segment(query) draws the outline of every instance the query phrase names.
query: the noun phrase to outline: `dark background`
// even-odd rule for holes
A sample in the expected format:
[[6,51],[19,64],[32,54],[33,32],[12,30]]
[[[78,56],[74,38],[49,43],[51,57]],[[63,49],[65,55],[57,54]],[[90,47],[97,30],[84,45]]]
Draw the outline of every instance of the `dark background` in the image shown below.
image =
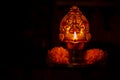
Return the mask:
[[[105,80],[119,78],[119,75],[116,73],[119,72],[119,66],[120,40],[120,24],[119,26],[120,13],[119,4],[120,6],[119,0],[66,0],[38,0],[40,1],[18,2],[17,1],[14,15],[15,13],[16,21],[15,19],[16,28],[15,26],[16,36],[15,43],[16,45],[14,49],[14,55],[10,54],[7,59],[8,73],[8,79],[22,80],[26,80],[30,79],[35,80],[65,80],[63,79],[70,80],[86,80],[90,79],[95,80]],[[107,65],[105,65],[105,68],[94,69],[94,68],[89,69],[87,68],[82,68],[77,69],[73,68],[69,69],[65,68],[59,69],[52,69],[47,66],[46,61],[47,51],[53,47],[62,45],[58,38],[60,21],[66,15],[69,10],[73,5],[77,5],[84,15],[85,15],[89,22],[90,26],[90,33],[92,34],[92,38],[89,44],[91,44],[91,48],[94,47],[98,47],[103,49],[106,50],[109,56],[108,57]]]

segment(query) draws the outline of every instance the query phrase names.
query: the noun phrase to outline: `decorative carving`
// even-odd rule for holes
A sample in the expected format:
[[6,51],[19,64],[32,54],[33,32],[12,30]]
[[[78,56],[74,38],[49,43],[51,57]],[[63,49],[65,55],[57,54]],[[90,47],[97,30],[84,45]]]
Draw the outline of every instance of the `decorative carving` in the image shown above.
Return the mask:
[[77,6],[73,6],[68,13],[68,14],[65,15],[60,24],[60,32],[59,37],[61,41],[66,42],[72,42],[73,40],[73,35],[75,31],[77,34],[77,39],[78,37],[77,42],[88,42],[90,40],[91,36],[89,32],[89,25],[88,21],[84,15],[82,13]]

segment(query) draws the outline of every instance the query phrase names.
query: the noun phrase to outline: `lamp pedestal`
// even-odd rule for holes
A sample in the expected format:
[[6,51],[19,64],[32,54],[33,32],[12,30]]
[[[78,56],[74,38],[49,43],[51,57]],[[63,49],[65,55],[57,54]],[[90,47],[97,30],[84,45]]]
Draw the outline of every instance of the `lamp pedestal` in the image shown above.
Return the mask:
[[67,43],[67,48],[70,54],[70,60],[69,58],[70,64],[70,65],[75,66],[76,65],[80,65],[82,62],[82,56],[83,52],[82,51],[84,47],[84,43]]

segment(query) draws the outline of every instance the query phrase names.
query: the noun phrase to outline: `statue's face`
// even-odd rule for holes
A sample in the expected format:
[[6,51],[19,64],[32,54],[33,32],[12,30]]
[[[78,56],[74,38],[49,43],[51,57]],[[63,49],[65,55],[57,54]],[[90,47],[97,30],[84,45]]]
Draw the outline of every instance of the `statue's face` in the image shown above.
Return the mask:
[[78,8],[75,6],[73,6],[70,11],[69,11],[67,15],[65,15],[65,16],[62,20],[60,24],[60,32],[59,37],[61,41],[66,42],[72,42],[73,41],[74,33],[75,31],[77,36],[77,41],[80,42],[88,42],[89,41],[91,37],[89,31],[89,24],[87,20],[83,14],[82,16],[82,14],[79,9],[80,8]]

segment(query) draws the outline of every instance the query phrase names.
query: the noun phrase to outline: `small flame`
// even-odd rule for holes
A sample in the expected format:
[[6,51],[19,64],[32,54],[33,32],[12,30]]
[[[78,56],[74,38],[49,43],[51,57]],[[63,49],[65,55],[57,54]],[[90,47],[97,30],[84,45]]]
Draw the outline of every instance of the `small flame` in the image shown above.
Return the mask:
[[75,31],[74,34],[74,40],[77,40],[77,35]]

